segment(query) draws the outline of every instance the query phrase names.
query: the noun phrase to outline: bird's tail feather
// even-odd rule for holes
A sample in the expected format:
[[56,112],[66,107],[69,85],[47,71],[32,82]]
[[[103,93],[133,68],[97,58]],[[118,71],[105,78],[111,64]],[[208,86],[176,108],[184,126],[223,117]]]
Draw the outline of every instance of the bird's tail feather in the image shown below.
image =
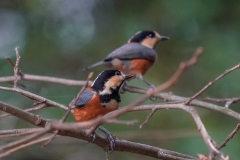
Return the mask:
[[107,62],[101,61],[99,62],[98,62],[87,67],[82,69],[82,71],[90,69],[97,66],[103,65]]

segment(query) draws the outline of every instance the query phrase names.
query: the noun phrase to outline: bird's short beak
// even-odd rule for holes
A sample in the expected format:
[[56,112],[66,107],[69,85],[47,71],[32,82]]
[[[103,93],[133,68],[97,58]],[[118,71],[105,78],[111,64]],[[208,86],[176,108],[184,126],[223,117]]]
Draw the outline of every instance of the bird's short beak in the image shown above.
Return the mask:
[[160,41],[170,40],[169,39],[171,38],[164,36],[160,36]]
[[124,80],[127,80],[133,77],[133,75],[129,74],[127,74],[124,76]]

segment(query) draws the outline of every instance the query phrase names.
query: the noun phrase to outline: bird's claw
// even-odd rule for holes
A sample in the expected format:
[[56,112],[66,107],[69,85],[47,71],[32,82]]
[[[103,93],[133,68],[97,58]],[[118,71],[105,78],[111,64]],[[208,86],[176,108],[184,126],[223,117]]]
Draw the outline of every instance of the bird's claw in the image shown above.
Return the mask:
[[93,142],[96,138],[96,133],[94,131],[91,135],[92,141]]
[[107,153],[111,154],[114,150],[115,146],[115,138],[112,134],[108,134],[107,137],[107,138],[109,142],[109,148],[107,149]]
[[108,139],[109,143],[109,148],[105,151],[110,154],[111,153],[114,151],[115,145],[115,137],[109,132],[104,128],[101,126],[97,127],[105,134],[107,139]]
[[[156,89],[156,87],[154,85],[150,84],[150,87],[148,91],[148,94],[151,94],[152,91]],[[149,99],[153,101],[155,101],[157,98],[158,97],[152,96],[151,95]]]

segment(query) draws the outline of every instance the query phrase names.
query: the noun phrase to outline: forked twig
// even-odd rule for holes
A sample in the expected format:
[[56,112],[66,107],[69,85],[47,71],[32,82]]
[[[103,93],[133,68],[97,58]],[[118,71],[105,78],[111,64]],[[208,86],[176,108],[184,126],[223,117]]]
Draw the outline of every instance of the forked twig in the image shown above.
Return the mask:
[[208,97],[204,99],[206,100],[216,102],[225,102],[225,107],[227,107],[228,108],[231,104],[236,103],[240,101],[240,97],[232,98],[212,98]]
[[198,92],[186,101],[185,104],[187,105],[191,103],[191,101],[195,99],[200,95],[207,89],[222,78],[233,71],[239,68],[240,68],[240,63],[235,66],[227,70],[222,74],[216,78],[212,81],[210,82]]

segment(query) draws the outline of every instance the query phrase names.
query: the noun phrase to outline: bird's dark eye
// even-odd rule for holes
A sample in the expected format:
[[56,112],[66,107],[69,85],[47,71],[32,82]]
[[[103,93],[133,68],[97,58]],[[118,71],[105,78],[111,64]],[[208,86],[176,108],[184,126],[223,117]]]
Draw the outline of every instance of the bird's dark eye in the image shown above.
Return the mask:
[[148,37],[153,38],[155,37],[155,34],[154,33],[150,33],[149,35],[148,33]]
[[116,70],[115,75],[121,75],[121,74],[118,70],[117,72]]

